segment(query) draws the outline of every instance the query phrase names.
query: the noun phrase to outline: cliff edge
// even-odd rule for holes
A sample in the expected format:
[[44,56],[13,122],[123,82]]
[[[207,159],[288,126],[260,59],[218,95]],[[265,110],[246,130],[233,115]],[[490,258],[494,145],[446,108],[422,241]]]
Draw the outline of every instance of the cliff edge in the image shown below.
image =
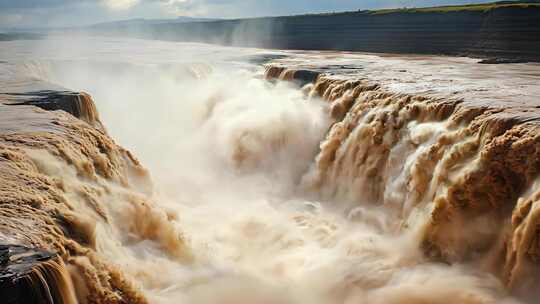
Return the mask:
[[485,61],[496,63],[522,61],[540,61],[540,3],[532,1],[508,2],[463,6],[352,12],[216,21],[211,22],[175,23],[167,23],[142,26],[123,25],[91,28],[92,32],[167,40],[212,43],[226,45],[282,49],[359,51],[363,52],[428,54],[499,58],[504,60]]
[[[499,90],[482,96],[473,94],[468,90],[446,92],[432,82],[430,90],[405,93],[403,86],[398,89],[392,86],[392,80],[371,76],[385,74],[367,70],[357,71],[353,77],[345,67],[324,70],[322,66],[306,66],[283,59],[267,65],[266,78],[308,84],[302,89],[312,98],[321,98],[328,103],[334,123],[320,147],[315,166],[304,176],[303,183],[307,193],[316,193],[319,199],[356,205],[360,202],[381,208],[394,215],[393,230],[397,233],[417,233],[425,256],[433,260],[450,264],[467,263],[484,269],[498,276],[514,294],[527,298],[539,295],[533,287],[540,281],[540,235],[537,228],[540,222],[538,215],[540,163],[540,103],[538,96],[527,99],[523,96],[498,96]],[[422,80],[410,80],[412,88]],[[394,81],[403,81],[408,78],[404,77]]]
[[139,286],[108,257],[113,251],[101,252],[100,242],[108,242],[120,251],[128,243],[149,240],[157,243],[174,259],[185,262],[189,256],[182,237],[174,228],[173,221],[152,201],[152,185],[148,173],[130,153],[116,144],[107,134],[100,122],[94,102],[88,94],[68,91],[23,89],[11,90],[5,88],[0,97],[0,292],[9,296],[8,303],[131,303],[148,303]]

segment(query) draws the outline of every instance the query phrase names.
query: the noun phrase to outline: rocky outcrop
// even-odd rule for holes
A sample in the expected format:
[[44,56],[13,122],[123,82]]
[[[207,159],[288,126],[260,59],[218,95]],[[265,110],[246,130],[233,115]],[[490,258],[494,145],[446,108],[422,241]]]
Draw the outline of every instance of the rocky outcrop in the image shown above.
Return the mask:
[[77,304],[72,283],[70,276],[64,263],[59,256],[46,251],[27,248],[20,246],[0,245],[0,288],[3,303],[10,304]]
[[45,110],[53,111],[60,110],[64,111],[84,121],[97,128],[104,129],[99,119],[99,116],[96,108],[91,98],[87,93],[81,92],[46,90],[41,91],[18,93],[4,93],[3,99],[3,103],[9,105],[31,105],[36,106]]

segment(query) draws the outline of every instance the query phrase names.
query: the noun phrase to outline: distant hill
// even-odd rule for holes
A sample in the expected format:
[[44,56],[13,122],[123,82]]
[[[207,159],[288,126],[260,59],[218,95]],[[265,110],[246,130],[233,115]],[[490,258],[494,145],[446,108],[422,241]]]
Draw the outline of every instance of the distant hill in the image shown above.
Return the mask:
[[10,32],[4,33],[0,32],[0,41],[5,41],[26,40],[36,40],[44,38],[45,36],[41,34],[37,33],[14,32]]
[[132,26],[141,26],[161,24],[189,23],[190,22],[202,22],[217,21],[220,19],[203,18],[199,18],[183,16],[180,16],[174,19],[148,19],[140,18],[124,20],[100,23],[89,26],[95,28],[110,27],[114,27],[121,26],[119,27]]

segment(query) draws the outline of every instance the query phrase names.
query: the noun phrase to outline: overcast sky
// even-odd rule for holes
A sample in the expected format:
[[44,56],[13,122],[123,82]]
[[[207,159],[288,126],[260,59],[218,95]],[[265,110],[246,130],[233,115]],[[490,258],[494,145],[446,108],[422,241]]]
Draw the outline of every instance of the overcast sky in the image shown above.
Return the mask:
[[34,27],[49,27],[83,25],[107,21],[137,18],[174,18],[178,16],[208,17],[217,18],[232,18],[285,15],[315,12],[324,12],[365,9],[424,6],[471,3],[489,1],[461,0],[0,0],[0,29]]

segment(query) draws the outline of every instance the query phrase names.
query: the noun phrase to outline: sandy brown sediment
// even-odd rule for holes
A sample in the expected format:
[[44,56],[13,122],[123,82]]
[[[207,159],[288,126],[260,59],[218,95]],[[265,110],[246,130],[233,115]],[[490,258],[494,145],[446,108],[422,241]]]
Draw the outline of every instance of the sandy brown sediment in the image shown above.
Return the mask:
[[538,263],[540,260],[540,253],[538,228],[539,214],[537,210],[540,190],[539,191],[536,183],[534,187],[531,187],[529,192],[519,199],[513,212],[511,220],[503,246],[502,253],[499,257],[499,261],[504,261],[505,266],[502,270],[502,275],[507,279],[507,283],[514,289],[521,293],[527,293],[529,287],[537,285],[539,281],[540,269]]
[[[520,294],[536,294],[531,288],[538,278],[539,255],[537,227],[540,223],[535,207],[538,197],[538,185],[534,183],[540,173],[540,101],[523,103],[516,101],[475,101],[474,96],[460,96],[453,98],[432,92],[428,94],[409,94],[397,93],[378,83],[369,80],[370,76],[346,78],[322,73],[309,88],[311,96],[318,96],[330,103],[330,114],[335,121],[320,149],[315,168],[303,178],[309,194],[315,192],[322,199],[339,201],[353,205],[363,203],[383,206],[395,214],[395,223],[387,228],[395,231],[420,230],[421,245],[426,256],[449,263],[458,262],[473,262],[481,264],[500,276],[509,288]],[[268,66],[266,77],[289,80],[281,76],[291,74],[282,66]]]
[[[321,146],[311,170],[303,176],[301,185],[306,199],[346,211],[346,220],[352,223],[365,217],[366,228],[379,232],[400,234],[415,247],[412,259],[422,264],[437,261],[477,270],[481,266],[496,274],[517,294],[528,296],[537,276],[533,271],[537,264],[537,223],[535,210],[538,174],[538,112],[530,94],[524,99],[506,100],[498,86],[491,95],[482,87],[470,86],[465,94],[459,86],[444,94],[431,87],[416,93],[399,91],[358,68],[354,74],[331,74],[332,69],[311,69],[300,66],[287,67],[269,65],[266,77],[297,82],[308,96],[328,102],[333,124]],[[17,93],[0,95],[12,105],[0,104],[0,202],[0,243],[17,244],[57,252],[66,266],[79,303],[146,303],[142,289],[152,301],[153,291],[166,294],[172,285],[160,285],[161,268],[155,266],[171,261],[183,271],[182,265],[192,258],[177,218],[157,206],[152,199],[152,187],[148,174],[131,154],[114,143],[101,126],[90,96],[75,94],[68,108],[38,108],[21,100],[31,95]],[[362,263],[364,250],[374,267],[347,267],[346,276],[359,277],[358,287],[369,293],[393,278],[387,267],[407,267],[408,261],[396,261],[392,254],[403,247],[386,246],[382,251],[353,238],[346,243],[344,257],[352,253]],[[235,167],[252,167],[262,162],[265,157],[284,146],[293,130],[295,138],[305,138],[306,130],[301,126],[284,124],[273,136],[260,136],[258,131],[247,135],[266,146],[253,152],[240,140],[232,142],[231,159]],[[377,297],[382,302],[424,302],[436,297],[447,299],[439,293],[417,294],[418,286],[435,273],[420,277],[420,281],[408,287],[416,292]],[[252,237],[267,236],[258,232],[257,225],[248,224],[246,228],[250,238],[241,238],[232,245],[242,250],[254,240],[257,255],[267,244]],[[495,294],[477,298],[466,290],[457,296],[462,302],[493,303]],[[449,290],[443,288],[443,295],[452,294],[469,283],[465,281]],[[314,141],[309,141],[308,163],[321,132]],[[207,114],[220,115],[214,107],[216,101],[210,101]],[[428,68],[411,76],[433,77]],[[441,87],[448,87],[449,79],[439,76]],[[396,82],[409,79],[411,75],[398,74]],[[326,227],[314,234],[322,233],[322,243],[326,243]],[[371,215],[372,208],[354,208],[361,204],[376,207]],[[385,255],[381,263],[369,256]],[[339,229],[330,220],[328,230]],[[344,289],[353,288],[346,277]],[[302,145],[303,141],[292,140],[293,145]],[[156,253],[141,258],[148,250]],[[277,240],[284,238],[279,228]],[[367,233],[368,244],[374,235]],[[7,100],[19,95],[17,102]],[[282,272],[286,266],[280,266],[277,272]],[[489,284],[481,279],[480,285]],[[306,254],[300,250],[302,260]]]
[[[162,247],[173,260],[186,261],[191,259],[183,238],[165,212],[155,206],[151,199],[152,187],[148,173],[129,152],[115,144],[100,127],[95,106],[87,94],[79,94],[77,99],[79,119],[62,111],[46,111],[33,106],[0,104],[0,202],[0,243],[15,244],[57,252],[70,270],[79,303],[148,303],[137,284],[109,258],[105,257],[99,246],[104,240],[110,238],[117,242],[136,242],[140,240],[150,240]],[[129,239],[122,237],[129,235]]]

